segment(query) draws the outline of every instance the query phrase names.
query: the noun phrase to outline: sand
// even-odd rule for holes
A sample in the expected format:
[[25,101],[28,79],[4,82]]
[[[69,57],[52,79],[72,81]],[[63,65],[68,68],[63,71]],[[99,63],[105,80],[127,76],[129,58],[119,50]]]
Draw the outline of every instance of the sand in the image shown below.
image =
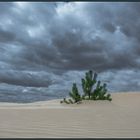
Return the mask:
[[55,100],[24,104],[8,103],[0,103],[0,138],[60,138],[140,138],[140,93],[134,93],[131,92],[127,93],[116,93],[112,94],[112,98],[113,98],[112,102],[106,101],[85,101],[81,104],[75,105],[70,105],[60,104],[60,100]]

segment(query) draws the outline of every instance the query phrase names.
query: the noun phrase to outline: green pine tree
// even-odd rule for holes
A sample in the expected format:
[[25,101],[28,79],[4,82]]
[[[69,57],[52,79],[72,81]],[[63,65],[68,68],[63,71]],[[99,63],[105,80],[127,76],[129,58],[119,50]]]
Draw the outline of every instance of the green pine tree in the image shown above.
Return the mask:
[[85,78],[83,78],[81,79],[82,83],[82,87],[84,92],[84,94],[83,98],[87,96],[88,96],[89,100],[91,97],[92,89],[94,85],[96,82],[97,75],[95,72],[94,77],[92,72],[90,69],[87,73],[86,71]]

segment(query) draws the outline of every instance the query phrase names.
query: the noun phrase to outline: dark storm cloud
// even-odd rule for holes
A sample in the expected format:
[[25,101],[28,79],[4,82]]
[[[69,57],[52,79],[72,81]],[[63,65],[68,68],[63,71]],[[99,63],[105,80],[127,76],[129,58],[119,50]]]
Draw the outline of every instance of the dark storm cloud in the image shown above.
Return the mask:
[[[102,73],[106,72],[110,73],[116,69],[118,76],[122,75],[118,71],[128,70],[132,71],[139,70],[140,66],[140,58],[139,60],[140,51],[139,47],[140,41],[140,34],[139,36],[140,28],[140,3],[91,3],[93,2],[85,3],[80,2],[66,3],[47,3],[23,2],[25,3],[17,2],[12,3],[0,3],[0,17],[1,15],[0,26],[0,82],[9,84],[38,87],[48,87],[48,89],[61,89],[64,85],[68,88],[74,79],[70,75],[68,80],[64,80],[67,72],[72,75],[76,71],[83,74],[84,71],[90,69]],[[67,85],[63,84],[53,84],[49,74],[42,74],[42,70],[48,73],[61,74],[61,77],[57,76],[59,80],[54,79],[59,83],[66,81]],[[37,72],[31,75],[24,71],[33,72]],[[133,77],[137,72],[133,73]],[[138,90],[138,85],[136,87]]]
[[19,71],[9,70],[7,71],[0,71],[0,83],[5,83],[9,84],[18,85],[32,87],[47,87],[51,84],[52,84],[53,81],[52,80],[53,76],[50,72],[49,74],[45,72],[46,73],[42,72],[39,72],[39,75],[38,72],[33,72],[23,71]]
[[[132,20],[128,18],[129,12],[132,17],[131,11],[132,13],[136,4],[120,3],[110,4],[107,5],[103,3],[103,4],[97,3],[99,4],[94,4],[90,3],[86,4],[81,4],[73,5],[73,7],[67,6],[66,7],[71,9],[72,14],[65,14],[61,17],[64,24],[60,24],[58,23],[56,28],[53,27],[53,38],[53,42],[60,52],[64,63],[62,63],[63,68],[66,69],[80,69],[82,70],[92,68],[98,71],[101,71],[113,69],[123,69],[132,68],[132,70],[135,65],[135,68],[139,68],[139,63],[135,62],[136,56],[132,53],[134,49],[139,48],[139,46],[132,43],[134,38],[138,38],[134,36],[132,37],[126,35],[123,30],[127,24],[131,25],[131,29],[127,29],[130,33],[134,26],[136,31],[138,27],[134,25],[140,24],[133,22],[137,20],[138,17],[134,15]],[[82,15],[83,21],[79,23],[78,12]],[[79,11],[74,15],[75,11],[75,6]],[[61,10],[57,13],[62,13],[65,11]],[[123,48],[121,49],[116,51],[116,48]],[[123,19],[123,22],[119,21]],[[130,24],[128,20],[131,20]],[[122,38],[118,37],[122,35]],[[128,5],[128,8],[125,6]],[[134,48],[133,46],[137,46]],[[56,30],[57,27],[57,31]]]
[[7,44],[8,40],[10,43],[10,41],[14,41],[15,40],[15,36],[12,32],[6,31],[5,31],[1,29],[0,32],[0,42],[6,42]]
[[[20,54],[21,58],[16,60],[15,65],[21,63],[26,65],[29,67],[28,63],[32,66],[34,62],[36,65],[47,65],[48,67],[62,69],[73,69],[71,70],[79,69],[83,70],[88,69],[92,66],[92,68],[98,71],[103,71],[107,69],[106,66],[113,69],[119,68],[117,69],[123,68],[123,63],[119,62],[117,58],[114,58],[114,50],[117,46],[111,42],[110,35],[113,39],[118,37],[119,35],[115,35],[118,25],[121,31],[126,35],[125,28],[129,27],[134,21],[128,22],[128,15],[132,16],[132,13],[136,13],[135,6],[137,4],[116,3],[116,7],[113,3],[109,3],[108,5],[99,3],[85,3],[87,4],[81,3],[60,4],[48,3],[22,3],[14,3],[10,9],[11,13],[7,14],[12,21],[9,30],[5,31],[1,30],[2,34],[1,41],[5,41],[18,42],[22,44],[23,48]],[[127,61],[133,61],[130,48],[130,52],[128,52],[129,58],[123,58]],[[112,58],[112,63],[108,63],[108,58]],[[131,27],[126,31],[131,33]],[[121,63],[114,66],[112,65],[117,62],[117,63]],[[126,46],[120,44],[122,48]],[[129,62],[126,67],[130,67]],[[133,19],[138,17],[134,15]],[[133,24],[133,28],[137,25]],[[136,28],[132,30],[138,30]],[[124,53],[121,55],[125,55],[125,51]],[[79,11],[76,10],[77,7]],[[128,8],[125,6],[128,5]],[[125,41],[127,41],[128,37]],[[19,63],[17,62],[19,59]],[[112,49],[112,51],[109,50]]]
[[106,30],[112,33],[114,33],[116,30],[115,24],[114,26],[112,23],[106,23],[103,25]]

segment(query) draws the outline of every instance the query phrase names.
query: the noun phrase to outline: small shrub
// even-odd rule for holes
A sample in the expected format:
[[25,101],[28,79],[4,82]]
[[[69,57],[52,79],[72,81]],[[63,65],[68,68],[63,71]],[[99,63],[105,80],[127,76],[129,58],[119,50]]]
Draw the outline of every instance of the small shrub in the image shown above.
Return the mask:
[[68,101],[64,98],[62,102],[61,100],[62,103],[71,104],[77,103],[81,101],[82,99],[79,93],[76,83],[73,83],[72,91],[70,93],[69,91],[69,96],[73,99],[69,99]]
[[[86,77],[81,79],[83,92],[84,92],[84,95],[81,96],[79,93],[76,83],[73,83],[72,90],[73,91],[69,92],[69,96],[73,99],[69,99],[68,102],[65,97],[62,102],[61,100],[60,103],[72,104],[77,103],[81,103],[82,100],[107,100],[112,101],[111,95],[109,94],[107,94],[107,85],[105,82],[102,86],[100,81],[97,82],[97,75],[95,72],[94,76],[91,70],[87,71],[89,72],[86,72],[85,76]],[[93,91],[93,87],[96,83],[96,87]]]
[[72,91],[69,93],[69,96],[73,99],[74,103],[76,103],[80,101],[81,101],[81,97],[79,93],[78,89],[76,85],[76,83],[73,83]]

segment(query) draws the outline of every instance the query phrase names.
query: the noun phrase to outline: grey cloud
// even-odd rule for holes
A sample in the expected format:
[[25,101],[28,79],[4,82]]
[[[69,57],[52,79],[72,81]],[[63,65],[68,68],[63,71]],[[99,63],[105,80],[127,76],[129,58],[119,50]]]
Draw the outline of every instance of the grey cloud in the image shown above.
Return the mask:
[[[129,89],[129,85],[128,80],[133,78],[136,74],[135,71],[140,69],[140,63],[139,59],[140,51],[139,47],[140,39],[139,32],[140,18],[140,3],[98,3],[85,2],[61,3],[32,3],[28,2],[23,4],[13,2],[15,3],[0,3],[0,14],[1,18],[0,25],[0,82],[15,86],[20,85],[24,87],[42,87],[43,93],[45,93],[44,87],[48,89],[48,94],[55,92],[60,88],[59,95],[62,95],[61,90],[66,94],[71,85],[73,80],[79,81],[80,77],[78,73],[82,73],[86,70],[91,69],[101,74],[105,73],[109,76],[113,76],[112,71],[115,71],[119,75],[120,79],[115,78],[116,82],[112,80],[114,85],[109,87],[114,90],[116,89],[125,90]],[[123,87],[117,83],[121,78],[122,74],[126,75],[124,79],[126,85]],[[132,84],[134,88],[139,89],[138,82],[133,80]],[[125,74],[124,71],[129,69],[134,74]],[[28,74],[32,72],[32,75]],[[47,73],[42,73],[43,71]],[[75,77],[71,76],[75,75]]]
[[[23,48],[22,51],[17,54],[18,59],[14,60],[13,58],[13,63],[16,67],[20,67],[19,64],[22,63],[21,67],[26,68],[33,67],[36,69],[42,67],[43,69],[48,67],[54,69],[60,69],[63,71],[70,69],[75,70],[81,70],[88,69],[91,67],[98,71],[103,71],[112,67],[113,69],[128,68],[133,68],[134,64],[137,68],[137,65],[130,50],[127,54],[131,57],[122,59],[125,61],[131,62],[123,66],[123,64],[115,54],[116,44],[112,42],[107,38],[111,36],[113,40],[119,36],[114,35],[117,30],[117,26],[120,26],[120,31],[124,32],[122,27],[126,27],[124,22],[119,21],[119,19],[128,20],[128,18],[123,15],[119,17],[122,12],[125,11],[131,12],[134,8],[134,6],[128,4],[128,8],[124,9],[125,3],[118,3],[118,9],[110,2],[107,6],[105,3],[101,4],[99,3],[95,4],[87,3],[84,6],[84,3],[80,4],[73,4],[72,11],[71,13],[65,14],[65,9],[61,12],[57,12],[60,10],[59,5],[52,3],[51,4],[47,3],[43,4],[43,3],[38,4],[33,2],[33,4],[29,3],[27,7],[21,8],[16,6],[12,9],[18,9],[20,11],[19,13],[14,10],[12,14],[16,16],[12,16],[15,22],[19,27],[14,24],[12,25],[14,28],[10,30],[16,35],[12,35],[12,37],[16,36],[16,40],[12,42],[20,42]],[[31,30],[32,34],[38,36],[31,36],[27,29]],[[77,10],[75,16],[74,13],[77,7],[79,10],[79,14]],[[121,59],[125,55],[125,51],[121,56]],[[120,43],[121,47],[124,48],[123,44]],[[120,49],[120,52],[116,53],[117,55],[122,52]],[[82,16],[84,20],[79,15],[83,14]],[[18,28],[14,32],[15,27]],[[133,20],[129,23],[132,24]],[[103,9],[100,12],[99,9]],[[8,35],[8,32],[4,34]],[[110,33],[110,36],[106,35]],[[127,31],[130,32],[129,28]],[[110,61],[109,59],[113,59]],[[48,14],[41,14],[46,13]],[[67,4],[64,5],[67,6]],[[27,16],[27,18],[24,17]]]
[[0,42],[6,42],[13,41],[17,38],[16,37],[12,32],[6,31],[5,31],[1,29],[0,32]]
[[54,99],[57,98],[57,95],[55,96],[48,92],[46,87],[29,87],[13,85],[2,83],[0,85],[0,102],[11,102],[26,103],[38,101],[48,100],[54,98]]
[[4,15],[11,10],[11,9],[13,5],[13,3],[9,2],[1,2],[0,5],[0,15],[3,15],[4,13]]
[[114,33],[116,30],[116,26],[111,23],[106,23],[103,25],[106,30],[112,33]]
[[0,81],[1,83],[5,83],[9,84],[18,85],[30,87],[48,87],[51,83],[52,85],[52,81],[51,76],[54,76],[50,74],[52,73],[50,73],[48,74],[47,72],[43,73],[45,72],[41,72],[37,73],[39,72],[23,71],[8,70],[6,71],[0,71]]
[[110,90],[110,92],[131,91],[139,91],[140,89],[140,80],[139,82],[140,75],[138,70],[131,70],[127,69],[129,70],[122,70],[118,71],[114,70],[116,71],[106,72],[102,73],[99,78],[106,82],[107,82],[109,90]]

